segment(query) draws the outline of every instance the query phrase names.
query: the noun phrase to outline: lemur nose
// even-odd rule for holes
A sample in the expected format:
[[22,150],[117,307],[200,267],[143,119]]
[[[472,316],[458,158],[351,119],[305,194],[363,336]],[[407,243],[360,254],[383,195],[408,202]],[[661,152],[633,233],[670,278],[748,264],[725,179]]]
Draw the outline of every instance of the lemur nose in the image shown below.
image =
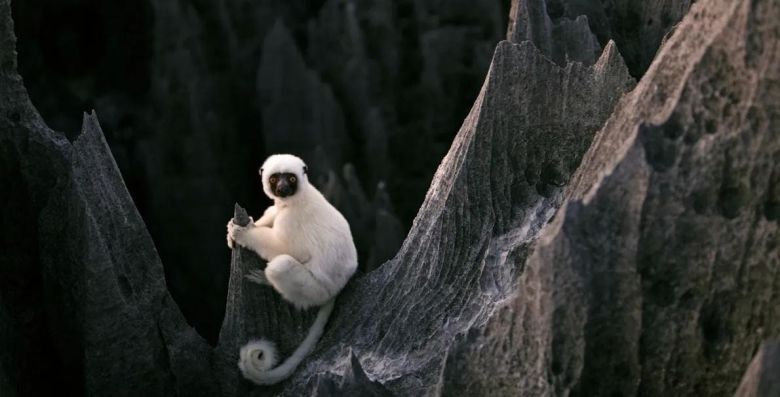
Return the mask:
[[277,188],[277,192],[279,196],[284,197],[290,194],[291,193],[291,189],[288,185],[284,184],[280,184]]

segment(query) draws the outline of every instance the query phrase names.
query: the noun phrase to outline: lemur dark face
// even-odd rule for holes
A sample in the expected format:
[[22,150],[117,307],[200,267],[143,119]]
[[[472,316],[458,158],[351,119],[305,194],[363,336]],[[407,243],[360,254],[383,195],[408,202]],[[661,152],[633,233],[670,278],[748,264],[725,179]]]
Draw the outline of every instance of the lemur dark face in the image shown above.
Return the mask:
[[280,200],[285,201],[292,196],[293,198],[301,195],[306,191],[308,182],[306,165],[301,159],[295,156],[287,154],[277,154],[268,157],[259,170],[264,193],[272,200]]
[[293,173],[274,173],[269,178],[270,189],[275,196],[282,198],[288,197],[294,195],[298,188],[298,177]]

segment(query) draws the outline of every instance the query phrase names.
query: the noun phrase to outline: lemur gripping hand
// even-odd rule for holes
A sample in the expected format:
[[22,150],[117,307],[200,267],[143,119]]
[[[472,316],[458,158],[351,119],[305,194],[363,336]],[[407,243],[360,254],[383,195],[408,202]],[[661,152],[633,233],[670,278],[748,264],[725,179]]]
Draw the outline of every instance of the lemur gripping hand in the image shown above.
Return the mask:
[[250,222],[245,226],[236,225],[233,218],[230,219],[227,224],[227,244],[229,248],[233,249],[237,242],[239,246],[246,247],[247,231],[255,227],[255,223],[250,216]]

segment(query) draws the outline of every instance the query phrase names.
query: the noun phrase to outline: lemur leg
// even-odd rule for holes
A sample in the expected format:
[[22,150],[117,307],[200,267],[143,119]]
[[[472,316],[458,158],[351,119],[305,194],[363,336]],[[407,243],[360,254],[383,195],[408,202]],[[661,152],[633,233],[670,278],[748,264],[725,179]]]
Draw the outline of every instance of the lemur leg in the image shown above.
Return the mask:
[[322,305],[335,294],[327,290],[319,280],[315,279],[311,271],[305,266],[289,255],[284,254],[274,257],[269,263],[265,270],[265,276],[272,286],[281,294],[283,298],[299,307],[304,308]]
[[261,285],[271,285],[266,276],[264,270],[260,269],[255,269],[248,272],[245,278],[254,283]]

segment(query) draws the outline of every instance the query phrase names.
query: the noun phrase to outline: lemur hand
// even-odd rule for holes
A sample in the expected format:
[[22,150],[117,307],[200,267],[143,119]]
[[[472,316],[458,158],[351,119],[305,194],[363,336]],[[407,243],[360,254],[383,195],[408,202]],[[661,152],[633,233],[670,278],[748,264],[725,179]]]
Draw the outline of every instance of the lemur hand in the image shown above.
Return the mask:
[[250,222],[245,226],[236,225],[233,221],[232,217],[227,224],[227,244],[229,248],[233,249],[236,243],[240,246],[246,246],[245,239],[246,235],[246,231],[250,229],[256,227],[253,220],[250,216]]

